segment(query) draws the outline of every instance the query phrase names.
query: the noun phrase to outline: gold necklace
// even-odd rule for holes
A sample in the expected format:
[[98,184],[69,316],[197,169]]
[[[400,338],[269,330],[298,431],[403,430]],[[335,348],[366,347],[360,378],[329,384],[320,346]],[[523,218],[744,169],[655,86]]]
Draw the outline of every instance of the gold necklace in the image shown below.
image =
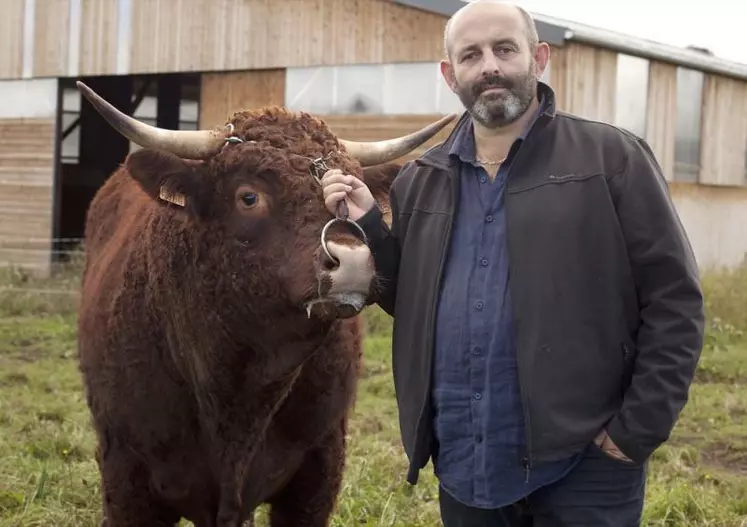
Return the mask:
[[484,160],[478,157],[476,157],[477,161],[481,164],[490,165],[498,165],[502,164],[505,160],[507,156],[497,161],[494,161]]

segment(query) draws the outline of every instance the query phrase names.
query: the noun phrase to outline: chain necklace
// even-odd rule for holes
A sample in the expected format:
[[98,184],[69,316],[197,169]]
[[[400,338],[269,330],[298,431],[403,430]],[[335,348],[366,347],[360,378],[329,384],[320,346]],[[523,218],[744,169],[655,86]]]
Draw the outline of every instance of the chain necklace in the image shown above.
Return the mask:
[[503,163],[506,159],[507,156],[497,161],[494,161],[484,160],[476,156],[476,160],[481,164],[488,165],[499,165]]

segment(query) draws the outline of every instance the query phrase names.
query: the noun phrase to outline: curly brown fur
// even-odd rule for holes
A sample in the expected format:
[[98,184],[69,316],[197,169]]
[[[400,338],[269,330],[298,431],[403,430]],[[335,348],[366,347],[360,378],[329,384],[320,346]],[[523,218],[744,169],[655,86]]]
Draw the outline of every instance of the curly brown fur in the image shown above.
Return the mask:
[[[272,527],[289,525],[326,526],[333,509],[343,473],[347,416],[353,403],[361,355],[360,320],[306,316],[302,302],[317,289],[320,229],[331,217],[324,207],[321,190],[309,173],[309,160],[329,155],[329,165],[372,181],[372,189],[384,204],[394,171],[380,178],[348,156],[324,123],[310,116],[273,108],[233,115],[235,134],[246,142],[226,145],[215,157],[200,163],[145,149],[132,153],[100,190],[89,207],[86,229],[86,255],[79,320],[79,357],[89,406],[97,435],[105,524],[110,527],[142,525],[173,525],[183,516],[199,526],[239,526],[261,502],[273,504]],[[254,189],[263,200],[263,208],[237,213],[236,194],[241,188]],[[162,201],[157,197],[163,188],[186,197],[184,208]],[[350,233],[336,232],[331,238],[358,244]]]

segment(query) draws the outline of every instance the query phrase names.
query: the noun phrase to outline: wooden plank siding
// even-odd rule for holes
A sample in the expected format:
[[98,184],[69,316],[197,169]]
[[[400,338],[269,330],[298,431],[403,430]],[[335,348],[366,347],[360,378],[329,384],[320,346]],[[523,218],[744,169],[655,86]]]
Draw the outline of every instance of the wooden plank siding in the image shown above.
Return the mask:
[[747,83],[733,79],[710,75],[705,75],[704,88],[704,103],[702,113],[701,152],[701,170],[699,176],[699,182],[704,184],[738,186],[744,186],[747,182],[747,87]]
[[[388,0],[127,0],[35,0],[33,16],[33,77],[77,75],[81,76],[206,71],[240,70],[340,64],[422,61],[436,61],[442,58],[442,33],[447,19],[440,15],[400,5]],[[0,78],[11,79],[23,78],[25,0],[3,0],[0,5]],[[79,20],[71,21],[72,5],[80,7]],[[129,15],[126,19],[118,20],[123,8]],[[118,64],[118,55],[123,55],[122,63]]]
[[617,64],[617,54],[607,50],[570,42],[562,47],[554,47],[551,51],[550,84],[556,92],[558,110],[575,114],[584,118],[612,122],[615,117],[616,72]]
[[247,0],[239,2],[232,0],[133,0],[130,68],[131,72],[204,71],[270,68],[334,64],[438,60],[442,53],[442,33],[446,19],[442,16],[401,6],[385,0]]
[[652,61],[649,68],[649,78],[647,104],[646,139],[653,151],[661,167],[666,179],[670,181],[674,181],[675,157],[675,143],[677,100],[677,70],[675,66],[658,62]]
[[118,46],[118,0],[81,0],[80,36],[77,69],[82,75],[93,74],[108,75],[116,73]]
[[57,77],[66,75],[68,67],[70,9],[69,0],[36,0],[34,15],[33,77]]
[[203,74],[201,80],[199,115],[199,127],[205,129],[211,129],[224,124],[232,114],[238,111],[272,105],[283,106],[285,97],[285,69],[271,69],[265,70]]
[[50,261],[51,241],[53,230],[53,203],[55,120],[48,118],[9,118],[0,120],[0,265],[16,265],[35,269],[44,273],[48,272]]
[[0,79],[18,79],[22,77],[23,57],[24,10],[25,0],[1,0],[0,5]]

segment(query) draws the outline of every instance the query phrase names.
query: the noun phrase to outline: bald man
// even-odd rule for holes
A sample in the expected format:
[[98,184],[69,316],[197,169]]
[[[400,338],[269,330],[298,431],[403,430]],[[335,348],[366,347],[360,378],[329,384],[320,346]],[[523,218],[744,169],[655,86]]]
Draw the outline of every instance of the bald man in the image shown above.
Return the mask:
[[394,318],[393,362],[402,438],[410,462],[409,483],[416,484],[418,472],[431,458],[440,484],[441,516],[446,527],[511,526],[637,526],[641,520],[648,458],[668,437],[686,401],[703,342],[704,310],[696,263],[658,165],[647,143],[626,130],[557,111],[554,91],[539,80],[549,61],[549,45],[539,42],[532,18],[515,5],[483,0],[466,5],[447,23],[441,74],[467,110],[445,142],[403,166],[391,189],[392,226],[388,227],[371,193],[359,179],[332,169],[323,179],[325,202],[333,214],[339,200],[346,199],[351,217],[365,229],[382,282],[375,301]]

